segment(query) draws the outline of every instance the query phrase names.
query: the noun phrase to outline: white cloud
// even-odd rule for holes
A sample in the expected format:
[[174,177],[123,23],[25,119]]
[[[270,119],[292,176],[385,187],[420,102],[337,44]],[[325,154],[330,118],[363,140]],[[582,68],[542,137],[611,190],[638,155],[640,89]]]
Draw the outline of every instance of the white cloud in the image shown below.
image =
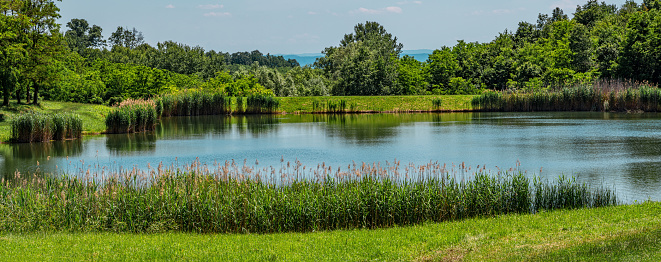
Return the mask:
[[308,12],[307,13],[307,14],[311,15],[315,15],[319,14],[316,12],[310,11]]
[[353,11],[353,13],[358,12],[358,13],[371,14],[375,14],[392,13],[396,13],[398,14],[403,12],[402,8],[394,6],[390,6],[392,7],[388,7],[379,9],[369,9],[361,7],[357,11]]
[[204,16],[213,17],[231,17],[232,15],[231,13],[227,12],[208,12],[210,13],[205,13]]
[[166,6],[165,7],[165,8],[169,9],[173,9],[176,7],[174,5],[170,4]]
[[199,5],[198,8],[203,9],[209,10],[214,9],[219,9],[224,7],[224,5],[220,4],[209,4],[205,5]]
[[422,4],[422,1],[401,1],[396,3],[399,5],[414,4],[418,4],[418,5]]
[[387,7],[384,9],[388,12],[395,13],[401,13],[403,12],[402,8],[398,7],[394,7],[395,6],[391,7]]

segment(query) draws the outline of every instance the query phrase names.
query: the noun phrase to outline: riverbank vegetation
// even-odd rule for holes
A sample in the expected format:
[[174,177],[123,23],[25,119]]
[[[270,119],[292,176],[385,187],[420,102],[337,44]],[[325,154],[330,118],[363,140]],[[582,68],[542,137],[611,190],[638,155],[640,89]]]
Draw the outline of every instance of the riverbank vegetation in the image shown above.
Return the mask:
[[118,106],[108,113],[105,121],[107,129],[106,128],[106,133],[120,134],[121,133],[131,133],[149,131],[155,130],[158,119],[156,104],[153,100],[134,100],[130,99],[121,102]]
[[3,181],[0,187],[0,232],[36,232],[71,231],[154,233],[174,231],[208,233],[258,233],[303,232],[366,228],[370,229],[421,224],[427,222],[440,222],[513,213],[536,213],[558,209],[588,208],[616,205],[617,201],[613,191],[606,188],[591,188],[564,176],[554,181],[531,180],[517,171],[489,174],[485,169],[472,171],[467,166],[451,167],[434,163],[421,166],[393,164],[381,167],[375,164],[350,165],[345,171],[321,165],[316,168],[307,168],[299,163],[283,163],[280,168],[270,167],[263,169],[231,162],[211,167],[195,163],[182,167],[157,167],[148,171],[129,170],[94,174],[81,170],[81,174],[57,175],[16,173],[14,177]]
[[562,210],[533,214],[515,214],[440,223],[427,223],[420,225],[372,230],[343,230],[306,233],[258,234],[193,234],[189,233],[125,234],[85,232],[33,233],[0,233],[0,260],[36,261],[41,260],[147,260],[264,261],[313,261],[322,258],[331,261],[503,261],[580,261],[605,260],[658,261],[661,257],[661,219],[658,215],[661,203],[648,203],[589,209]]
[[80,138],[82,135],[82,120],[79,116],[70,114],[59,114],[49,115],[37,113],[21,114],[11,121],[11,126],[12,136],[11,141],[20,143],[41,142],[48,142],[52,140],[60,140]]
[[471,102],[474,109],[485,111],[527,112],[532,111],[596,111],[657,112],[661,111],[661,89],[644,85],[636,87],[627,87],[620,84],[602,83],[601,85],[585,86],[578,86],[571,88],[565,88],[553,91],[539,92],[487,92],[475,97]]

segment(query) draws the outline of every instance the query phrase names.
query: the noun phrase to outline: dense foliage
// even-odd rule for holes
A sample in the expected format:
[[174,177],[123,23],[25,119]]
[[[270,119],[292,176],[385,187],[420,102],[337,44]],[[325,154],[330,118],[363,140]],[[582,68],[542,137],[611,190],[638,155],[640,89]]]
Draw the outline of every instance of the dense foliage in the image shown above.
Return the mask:
[[581,85],[590,85],[603,80],[622,80],[656,86],[661,80],[661,43],[658,36],[661,30],[661,12],[659,0],[645,0],[639,4],[630,0],[620,7],[593,0],[577,7],[571,18],[558,7],[550,14],[539,14],[536,23],[520,22],[515,31],[506,30],[487,43],[458,41],[456,46],[438,48],[423,62],[407,56],[400,56],[403,45],[379,23],[369,21],[356,25],[353,32],[344,36],[339,45],[325,48],[323,57],[318,59],[313,67],[302,67],[295,61],[257,51],[226,53],[169,41],[161,42],[153,46],[145,43],[143,33],[134,28],[119,27],[105,39],[102,28],[83,19],[71,19],[63,31],[55,21],[60,15],[54,0],[9,0],[0,2],[0,82],[4,106],[13,98],[19,102],[38,103],[39,99],[93,103],[115,104],[129,98],[137,99],[173,93],[189,89],[204,89],[211,92],[222,92],[227,96],[273,95],[281,96],[477,94],[486,89],[539,92]]

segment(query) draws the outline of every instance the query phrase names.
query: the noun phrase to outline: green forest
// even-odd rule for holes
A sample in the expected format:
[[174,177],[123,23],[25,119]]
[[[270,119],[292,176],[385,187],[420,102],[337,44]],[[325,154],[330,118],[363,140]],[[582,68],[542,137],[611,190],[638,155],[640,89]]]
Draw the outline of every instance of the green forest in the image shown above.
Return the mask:
[[591,0],[575,9],[571,18],[559,7],[550,14],[539,14],[536,22],[520,22],[514,30],[505,30],[488,43],[458,41],[455,46],[438,48],[423,62],[401,55],[403,45],[378,22],[357,23],[352,32],[340,39],[339,45],[325,48],[323,54],[312,66],[300,66],[298,62],[258,51],[228,53],[167,41],[152,46],[145,43],[143,33],[134,28],[119,26],[110,35],[102,28],[83,19],[73,19],[64,25],[58,24],[59,11],[56,0],[9,0],[0,2],[0,81],[4,105],[9,105],[9,101],[38,104],[41,100],[63,101],[113,105],[128,99],[146,98],[192,89],[219,92],[229,96],[270,95],[279,96],[430,95],[480,94],[485,90],[541,91],[613,81],[633,85],[656,85],[661,79],[661,1],[645,0],[640,4],[630,1],[621,6]]

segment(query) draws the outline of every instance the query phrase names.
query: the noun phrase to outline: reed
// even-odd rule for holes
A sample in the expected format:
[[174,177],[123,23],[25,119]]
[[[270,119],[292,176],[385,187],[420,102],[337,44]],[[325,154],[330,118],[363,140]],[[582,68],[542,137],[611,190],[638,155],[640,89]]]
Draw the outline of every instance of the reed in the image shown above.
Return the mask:
[[92,175],[82,170],[80,174],[66,175],[24,175],[16,172],[14,179],[1,181],[0,193],[0,232],[71,231],[155,232],[172,231],[214,233],[246,233],[307,232],[325,230],[391,227],[513,213],[529,213],[562,208],[583,208],[616,205],[617,201],[612,191],[606,189],[592,190],[586,185],[562,177],[554,183],[536,179],[532,181],[517,171],[491,174],[483,169],[472,171],[462,165],[457,170],[435,163],[419,166],[412,165],[400,166],[398,162],[384,166],[373,164],[351,165],[344,171],[323,165],[308,169],[300,163],[283,163],[280,168],[269,167],[261,169],[232,162],[210,166],[197,163],[180,167],[165,168],[161,166],[147,171],[126,170],[108,174]]
[[129,99],[124,101],[116,108],[108,113],[106,117],[106,133],[112,133],[116,134],[123,133],[132,133],[150,131],[154,131],[158,118],[156,108],[156,103],[152,100],[137,100]]
[[250,114],[271,114],[276,112],[279,106],[279,100],[272,96],[258,95],[251,95],[247,97],[245,113]]
[[440,110],[438,111],[442,110],[442,99],[440,98],[436,98],[432,99],[432,105],[435,111],[436,110]]
[[53,115],[34,113],[18,115],[11,123],[12,141],[21,143],[42,142],[47,142],[53,140],[61,140],[79,138],[82,136],[82,120],[78,115],[66,114],[57,114]]
[[239,114],[244,114],[246,109],[244,105],[246,104],[245,99],[244,97],[236,97],[236,108],[234,112],[234,113]]
[[657,112],[661,111],[661,89],[645,85],[630,87],[613,88],[607,85],[594,85],[592,86],[579,86],[547,92],[486,92],[472,100],[472,104],[474,108],[484,111],[506,111],[510,112],[521,111],[525,112],[530,111],[634,111]]
[[346,112],[347,108],[347,100],[343,99],[338,100],[340,101],[336,101],[330,100],[327,102],[326,109],[328,113],[342,113]]
[[210,115],[218,115],[229,114],[231,111],[231,102],[230,98],[221,93],[217,93],[195,90],[190,91],[183,91],[175,94],[171,94],[160,96],[154,99],[157,107],[157,112],[159,116],[187,116]]

